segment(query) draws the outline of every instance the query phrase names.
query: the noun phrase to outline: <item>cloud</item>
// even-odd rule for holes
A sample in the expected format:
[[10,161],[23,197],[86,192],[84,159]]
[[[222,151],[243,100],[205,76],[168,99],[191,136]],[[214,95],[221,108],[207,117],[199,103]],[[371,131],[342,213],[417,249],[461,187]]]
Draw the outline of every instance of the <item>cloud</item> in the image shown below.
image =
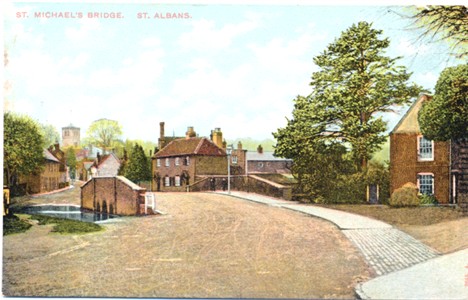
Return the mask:
[[306,33],[301,35],[297,38],[288,40],[280,38],[275,38],[271,40],[266,44],[262,45],[254,44],[249,45],[249,47],[255,54],[256,58],[263,68],[276,73],[281,73],[288,77],[291,74],[302,74],[306,72],[312,73],[314,65],[312,61],[313,45],[324,37],[320,35],[313,35]]
[[71,42],[76,43],[82,43],[90,39],[93,35],[97,35],[102,28],[99,19],[92,18],[92,19],[87,18],[79,19],[79,27],[69,27],[65,29],[65,35]]
[[397,44],[396,49],[398,53],[398,55],[403,56],[420,55],[424,55],[429,53],[429,48],[427,45],[423,44],[415,44],[418,42],[411,42],[406,38],[400,38],[400,39]]
[[431,71],[426,72],[422,73],[417,73],[414,77],[415,82],[416,82],[425,88],[426,88],[433,91],[437,82],[439,75]]
[[[149,47],[143,48],[141,52],[134,57],[128,57],[122,60],[121,64],[116,66],[98,69],[92,72],[89,77],[89,83],[90,87],[98,89],[107,88],[119,88],[138,90],[154,90],[157,85],[157,81],[163,73],[165,64],[163,59],[165,55],[164,50],[152,41],[153,47]],[[143,41],[142,43],[147,43]]]
[[247,15],[247,19],[236,24],[227,24],[217,29],[216,23],[211,20],[201,19],[192,21],[192,30],[181,34],[178,42],[181,47],[186,50],[211,51],[224,49],[232,45],[234,39],[255,29],[259,26],[258,19],[255,19],[253,15]]

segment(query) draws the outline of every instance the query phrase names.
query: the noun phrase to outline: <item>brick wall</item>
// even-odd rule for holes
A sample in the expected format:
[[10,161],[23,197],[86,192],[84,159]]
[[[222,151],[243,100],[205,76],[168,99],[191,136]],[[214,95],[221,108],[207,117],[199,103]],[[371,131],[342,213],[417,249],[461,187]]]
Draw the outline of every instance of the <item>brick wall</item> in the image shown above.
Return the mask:
[[435,197],[442,203],[449,203],[449,169],[450,163],[449,150],[449,143],[445,142],[434,142],[434,161],[418,161],[418,144],[417,140],[419,135],[415,133],[399,133],[390,135],[390,192],[392,193],[398,188],[409,182],[417,184],[417,179],[418,173],[430,173],[434,174],[434,189]]
[[144,204],[144,194],[147,190],[136,185],[121,175],[115,177],[95,177],[90,180],[81,187],[81,206],[86,209],[120,215],[139,215],[143,213],[140,209],[140,204]]
[[454,197],[453,201],[461,206],[465,212],[467,212],[468,206],[468,139],[466,138],[452,141],[451,144],[452,164],[451,168],[452,172],[452,183],[456,186],[452,187],[456,190],[452,194]]
[[227,175],[227,158],[224,156],[195,156],[196,172],[196,176],[203,175]]
[[[288,186],[284,186],[268,180],[259,177],[254,175],[247,176],[231,176],[230,178],[231,190],[250,192],[283,199],[290,200],[292,199],[292,188]],[[190,191],[194,192],[201,191],[211,191],[210,178],[215,178],[215,190],[223,190],[223,179],[227,180],[227,176],[213,176],[211,177],[198,177],[195,183],[190,186]]]

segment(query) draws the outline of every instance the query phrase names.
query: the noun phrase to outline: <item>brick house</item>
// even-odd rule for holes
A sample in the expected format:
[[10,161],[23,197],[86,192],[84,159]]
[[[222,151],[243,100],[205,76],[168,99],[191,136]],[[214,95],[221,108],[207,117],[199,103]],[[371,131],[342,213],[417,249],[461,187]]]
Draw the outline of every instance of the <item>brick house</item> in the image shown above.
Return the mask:
[[193,183],[198,180],[210,176],[227,175],[227,158],[225,150],[220,147],[213,141],[206,138],[197,137],[193,127],[189,127],[185,138],[181,138],[170,141],[166,146],[161,149],[152,157],[153,173],[153,187],[158,191],[186,191],[186,186]]
[[69,175],[68,168],[66,164],[66,160],[65,153],[64,151],[60,149],[60,147],[58,143],[57,143],[52,146],[49,147],[48,151],[59,160],[61,164],[60,167],[60,171],[62,174],[62,176],[60,180],[62,182],[69,182]]
[[392,193],[403,185],[408,182],[414,183],[418,186],[420,193],[425,194],[434,195],[441,204],[455,203],[456,199],[452,197],[452,191],[456,191],[456,187],[452,186],[451,173],[451,142],[437,142],[426,139],[421,133],[418,121],[418,113],[425,101],[430,101],[431,96],[422,94],[410,108],[400,121],[390,133],[390,192]]
[[291,159],[287,159],[273,156],[274,152],[263,152],[263,146],[259,145],[256,152],[247,152],[247,169],[248,174],[269,173],[290,174],[293,161]]
[[24,180],[27,184],[27,193],[34,194],[48,192],[59,189],[61,185],[64,172],[60,170],[62,169],[62,164],[59,159],[53,155],[48,149],[44,149],[43,152],[45,163],[43,170],[37,174],[33,174],[25,178]]
[[115,155],[117,154],[111,153],[106,155],[102,155],[102,156],[98,153],[97,157],[93,164],[90,168],[92,178],[93,177],[108,177],[117,176],[121,163],[120,159]]

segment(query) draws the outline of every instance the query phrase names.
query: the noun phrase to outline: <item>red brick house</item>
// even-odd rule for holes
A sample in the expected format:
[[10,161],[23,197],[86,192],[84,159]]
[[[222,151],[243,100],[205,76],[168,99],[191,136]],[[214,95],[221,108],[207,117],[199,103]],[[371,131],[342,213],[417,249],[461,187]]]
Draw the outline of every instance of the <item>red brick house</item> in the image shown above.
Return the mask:
[[161,149],[152,157],[153,173],[153,186],[156,191],[186,191],[186,186],[191,184],[203,178],[211,176],[227,175],[227,158],[226,151],[207,138],[203,138],[197,137],[192,127],[189,127],[185,138],[181,138],[170,141],[166,146]]
[[403,185],[408,182],[414,183],[418,186],[420,193],[425,194],[434,195],[439,202],[443,204],[454,203],[454,199],[451,195],[452,190],[451,169],[450,142],[436,142],[426,139],[421,133],[418,121],[418,113],[420,109],[425,101],[430,101],[431,96],[422,94],[406,113],[390,134],[390,192],[392,193]]

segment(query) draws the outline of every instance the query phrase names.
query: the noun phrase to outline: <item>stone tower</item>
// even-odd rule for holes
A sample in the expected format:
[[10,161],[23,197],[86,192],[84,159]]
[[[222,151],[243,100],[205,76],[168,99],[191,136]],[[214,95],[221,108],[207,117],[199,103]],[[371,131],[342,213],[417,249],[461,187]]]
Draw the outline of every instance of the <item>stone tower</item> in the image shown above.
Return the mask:
[[65,127],[62,128],[62,147],[65,148],[70,146],[79,147],[80,145],[80,128],[74,126],[70,124],[69,126]]

